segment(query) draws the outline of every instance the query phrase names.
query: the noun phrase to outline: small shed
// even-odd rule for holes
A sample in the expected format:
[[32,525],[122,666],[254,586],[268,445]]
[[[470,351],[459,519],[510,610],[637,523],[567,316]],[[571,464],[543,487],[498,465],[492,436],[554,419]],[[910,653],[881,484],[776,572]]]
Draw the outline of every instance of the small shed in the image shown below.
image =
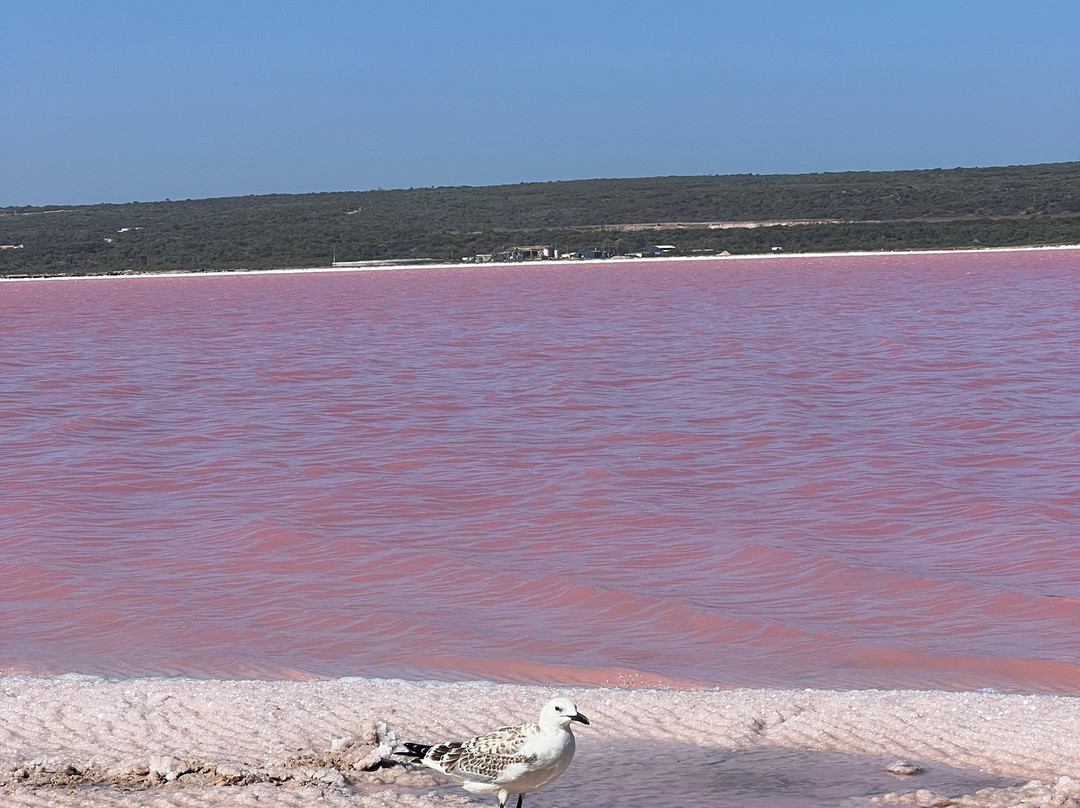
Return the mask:
[[659,256],[672,254],[676,251],[676,247],[672,245],[648,245],[642,249],[642,254],[646,256]]
[[534,246],[518,246],[513,249],[511,254],[512,260],[519,261],[548,260],[558,258],[558,250],[552,246],[546,245],[536,245]]

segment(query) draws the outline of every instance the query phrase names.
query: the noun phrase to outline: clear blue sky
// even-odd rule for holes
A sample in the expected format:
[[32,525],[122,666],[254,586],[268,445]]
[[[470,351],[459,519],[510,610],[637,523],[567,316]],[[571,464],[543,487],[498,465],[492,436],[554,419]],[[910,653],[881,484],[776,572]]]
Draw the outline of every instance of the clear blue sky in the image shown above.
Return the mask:
[[1020,164],[1080,160],[1080,0],[817,0],[669,0],[663,3],[628,0],[437,0],[183,0],[179,2],[9,0],[0,4],[0,205],[120,202],[254,194],[683,174],[780,173]]

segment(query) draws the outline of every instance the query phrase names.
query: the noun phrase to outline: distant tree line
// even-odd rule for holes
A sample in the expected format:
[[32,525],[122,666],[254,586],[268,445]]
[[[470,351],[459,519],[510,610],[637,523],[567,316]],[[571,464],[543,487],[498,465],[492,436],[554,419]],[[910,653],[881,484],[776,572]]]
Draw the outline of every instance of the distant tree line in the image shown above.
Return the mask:
[[[75,274],[134,271],[324,266],[335,260],[432,258],[446,260],[499,252],[520,244],[551,244],[563,251],[635,252],[649,242],[674,244],[680,253],[706,252],[757,253],[781,249],[788,252],[1080,243],[1080,162],[994,168],[786,175],[743,175],[589,180],[482,187],[447,187],[79,206],[11,207],[0,211],[0,275]],[[828,220],[836,223],[747,228],[625,230],[621,224]]]

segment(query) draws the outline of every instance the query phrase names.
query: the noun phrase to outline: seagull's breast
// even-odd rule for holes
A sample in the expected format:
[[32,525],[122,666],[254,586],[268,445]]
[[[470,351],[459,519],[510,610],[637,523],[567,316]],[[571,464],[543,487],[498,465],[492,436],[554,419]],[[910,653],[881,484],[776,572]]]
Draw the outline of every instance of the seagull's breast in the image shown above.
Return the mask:
[[564,730],[551,734],[541,733],[530,736],[520,749],[518,754],[519,760],[508,766],[500,773],[495,782],[507,788],[513,793],[518,793],[515,789],[530,791],[539,788],[560,776],[571,763],[575,750],[575,742],[573,733]]

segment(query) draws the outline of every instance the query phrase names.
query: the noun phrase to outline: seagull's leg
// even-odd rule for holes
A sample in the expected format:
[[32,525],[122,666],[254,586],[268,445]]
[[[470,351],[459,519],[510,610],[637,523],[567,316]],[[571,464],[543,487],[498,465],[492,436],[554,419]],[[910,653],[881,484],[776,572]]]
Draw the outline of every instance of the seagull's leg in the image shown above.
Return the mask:
[[523,794],[518,794],[517,808],[522,808]]

